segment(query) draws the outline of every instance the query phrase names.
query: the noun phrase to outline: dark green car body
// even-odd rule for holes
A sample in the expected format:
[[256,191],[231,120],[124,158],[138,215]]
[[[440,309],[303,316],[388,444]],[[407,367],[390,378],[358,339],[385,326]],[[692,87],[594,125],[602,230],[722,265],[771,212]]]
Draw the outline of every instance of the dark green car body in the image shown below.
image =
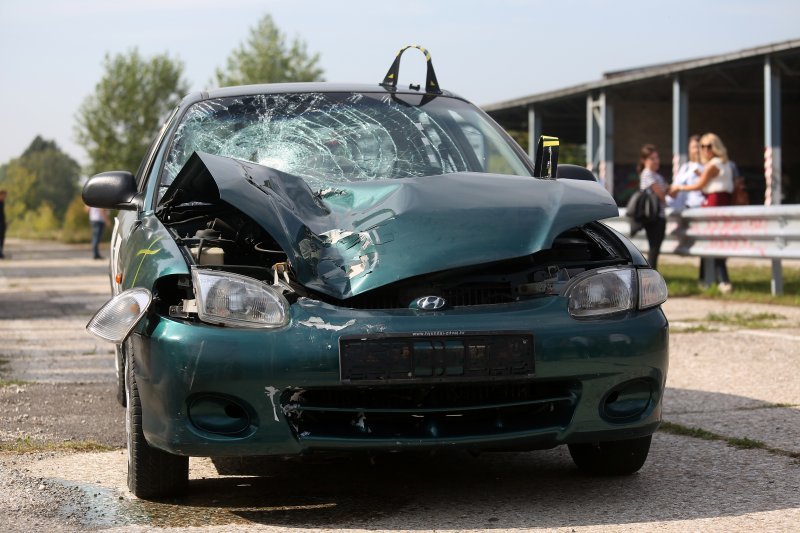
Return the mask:
[[[597,181],[535,177],[532,164],[508,136],[468,102],[447,92],[422,101],[415,91],[390,91],[381,87],[296,84],[224,89],[187,97],[162,130],[136,176],[136,195],[118,216],[112,244],[112,284],[115,295],[134,286],[151,290],[154,301],[118,351],[120,367],[131,366],[141,404],[141,427],[148,446],[178,456],[291,455],[317,451],[381,451],[449,449],[496,450],[544,449],[556,445],[630,440],[650,436],[659,425],[668,361],[668,323],[659,305],[629,308],[597,316],[573,316],[568,288],[581,275],[608,268],[624,269],[635,279],[648,264],[627,239],[597,221],[618,214],[612,198]],[[244,100],[255,95],[310,95],[362,95],[381,103],[390,96],[399,110],[433,105],[471,109],[491,126],[524,175],[458,167],[435,174],[349,180],[311,179],[255,161],[193,149],[165,181],[176,145],[184,138],[196,107]],[[284,323],[267,329],[201,321],[186,302],[193,301],[192,272],[198,270],[232,271],[272,286],[287,286],[288,312]],[[488,142],[465,125],[460,139],[470,139],[476,154],[488,153]],[[204,237],[226,258],[221,262],[202,262]],[[344,140],[338,140],[325,142],[326,149],[339,149]],[[452,159],[441,142],[437,156]]]

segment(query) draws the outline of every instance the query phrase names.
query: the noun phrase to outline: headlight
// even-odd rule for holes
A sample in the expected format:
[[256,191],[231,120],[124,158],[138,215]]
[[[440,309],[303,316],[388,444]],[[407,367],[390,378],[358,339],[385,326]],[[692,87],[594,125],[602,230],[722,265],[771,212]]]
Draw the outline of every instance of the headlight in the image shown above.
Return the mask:
[[87,331],[99,338],[106,341],[121,344],[129,334],[146,312],[152,300],[152,295],[150,291],[144,288],[133,288],[125,291],[113,298],[99,309],[86,326]]
[[661,275],[655,270],[651,269],[638,269],[639,283],[639,308],[643,309],[659,305],[667,300],[668,294],[667,286],[665,281]]
[[613,314],[636,308],[643,309],[659,305],[667,299],[667,287],[662,277],[657,271],[650,269],[637,269],[629,267],[611,267],[592,270],[583,273],[571,280],[565,288],[563,295],[569,298],[568,305],[569,313],[575,317],[592,317]]
[[288,303],[282,295],[263,282],[249,277],[220,271],[192,268],[192,274],[199,318],[205,322],[231,326],[261,328],[275,328],[288,324]]

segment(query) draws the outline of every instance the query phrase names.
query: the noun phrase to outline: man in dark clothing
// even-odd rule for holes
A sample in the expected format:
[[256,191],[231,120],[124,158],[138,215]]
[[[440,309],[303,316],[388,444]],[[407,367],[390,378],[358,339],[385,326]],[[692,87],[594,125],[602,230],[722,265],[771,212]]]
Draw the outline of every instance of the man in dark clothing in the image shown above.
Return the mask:
[[4,209],[4,204],[7,194],[7,190],[0,190],[0,259],[4,259],[3,250],[6,227],[6,223]]

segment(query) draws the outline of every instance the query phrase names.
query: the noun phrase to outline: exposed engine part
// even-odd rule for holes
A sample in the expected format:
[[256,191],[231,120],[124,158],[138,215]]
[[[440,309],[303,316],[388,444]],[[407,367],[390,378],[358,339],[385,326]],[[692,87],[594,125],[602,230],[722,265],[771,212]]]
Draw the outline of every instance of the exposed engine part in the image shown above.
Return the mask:
[[[445,299],[448,307],[500,304],[558,294],[569,279],[589,269],[628,263],[631,259],[610,231],[600,223],[590,223],[564,232],[554,239],[551,247],[523,257],[436,272],[398,281],[342,301],[310,290],[297,282],[287,256],[278,244],[263,228],[242,212],[230,206],[187,205],[169,210],[166,225],[178,235],[176,241],[186,249],[188,258],[195,264],[242,274],[264,281],[286,295],[305,296],[339,306],[360,309],[380,309],[407,308],[420,297],[435,296]],[[337,234],[329,239],[332,245],[346,245],[351,235]]]
[[223,248],[217,247],[204,247],[198,246],[196,247],[190,247],[191,253],[198,265],[225,265],[224,256],[225,254]]
[[198,311],[196,300],[192,299],[193,300],[183,299],[181,305],[174,305],[169,307],[169,316],[176,318],[188,318],[192,316],[196,316]]

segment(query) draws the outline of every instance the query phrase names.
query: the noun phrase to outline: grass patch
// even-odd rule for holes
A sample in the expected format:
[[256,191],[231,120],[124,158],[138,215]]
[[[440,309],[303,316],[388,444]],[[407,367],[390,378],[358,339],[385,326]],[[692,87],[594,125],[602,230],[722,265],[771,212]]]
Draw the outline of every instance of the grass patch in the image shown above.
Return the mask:
[[751,328],[765,328],[774,326],[773,322],[777,320],[786,320],[785,316],[774,313],[756,313],[745,312],[741,313],[709,313],[706,317],[707,321],[735,326]]
[[660,431],[676,435],[715,441],[720,440],[725,440],[725,438],[720,435],[701,429],[664,421],[659,428]]
[[766,449],[770,448],[763,442],[747,438],[728,438],[727,440],[728,444],[737,448],[746,449]]
[[81,453],[90,452],[102,452],[114,450],[118,448],[90,441],[76,441],[46,442],[34,440],[27,436],[10,442],[0,442],[0,452],[22,454],[46,452],[77,452]]
[[659,265],[659,271],[667,282],[669,295],[674,297],[687,296],[699,296],[717,299],[800,306],[800,269],[783,267],[784,294],[780,296],[771,296],[771,278],[772,274],[770,262],[765,260],[763,266],[728,266],[730,279],[734,290],[728,294],[721,294],[715,286],[705,289],[700,287],[698,281],[699,267],[694,264],[672,263],[664,263]]
[[768,404],[753,406],[745,407],[741,407],[737,410],[758,410],[763,409],[786,408],[791,408],[800,407],[800,405],[796,404],[788,403],[768,403]]
[[699,428],[691,427],[675,423],[664,421],[659,428],[659,431],[675,435],[697,438],[710,441],[719,441],[724,442],[730,446],[741,449],[761,449],[773,454],[791,458],[796,460],[800,459],[800,453],[780,449],[772,447],[761,441],[745,438],[738,438],[728,437]]
[[27,381],[22,380],[12,379],[8,380],[4,379],[0,379],[0,388],[3,388],[13,386],[24,386],[32,383]]
[[716,332],[719,330],[705,325],[692,325],[694,326],[682,327],[670,327],[670,333],[705,333]]

